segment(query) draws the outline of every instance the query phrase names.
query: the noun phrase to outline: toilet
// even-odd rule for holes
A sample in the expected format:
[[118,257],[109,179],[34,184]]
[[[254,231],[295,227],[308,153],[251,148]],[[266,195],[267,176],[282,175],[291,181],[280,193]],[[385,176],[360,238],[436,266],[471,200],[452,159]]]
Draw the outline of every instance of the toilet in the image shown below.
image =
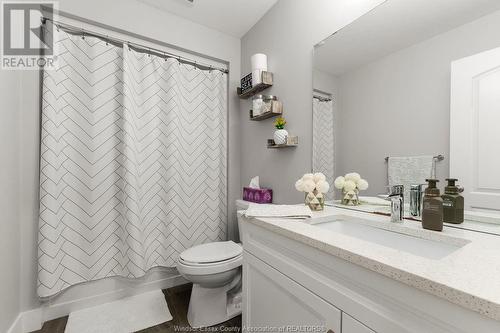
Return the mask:
[[[241,314],[241,270],[243,254],[242,246],[232,241],[221,241],[198,245],[185,250],[181,253],[177,262],[177,269],[183,277],[193,283],[187,318],[190,325],[194,328],[212,326],[226,321]],[[237,209],[246,209],[248,204],[237,199]]]

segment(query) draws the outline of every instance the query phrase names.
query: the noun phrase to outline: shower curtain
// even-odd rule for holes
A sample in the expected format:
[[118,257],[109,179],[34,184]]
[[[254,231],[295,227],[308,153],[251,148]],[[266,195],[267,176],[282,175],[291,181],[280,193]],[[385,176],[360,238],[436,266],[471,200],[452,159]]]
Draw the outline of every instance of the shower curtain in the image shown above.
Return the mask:
[[312,163],[314,172],[322,172],[326,177],[326,179],[331,186],[330,190],[326,195],[326,200],[333,200],[334,164],[334,130],[333,107],[333,103],[331,99],[315,98],[313,100],[313,159]]
[[173,59],[139,52],[124,45],[113,45],[95,37],[73,35],[61,29],[55,36],[59,69],[43,72],[40,181],[39,254],[38,292],[40,297],[51,296],[75,284],[113,276],[139,278],[155,266],[174,267],[179,253],[189,247],[201,243],[226,239],[227,211],[226,160],[227,74],[217,71],[201,70]]

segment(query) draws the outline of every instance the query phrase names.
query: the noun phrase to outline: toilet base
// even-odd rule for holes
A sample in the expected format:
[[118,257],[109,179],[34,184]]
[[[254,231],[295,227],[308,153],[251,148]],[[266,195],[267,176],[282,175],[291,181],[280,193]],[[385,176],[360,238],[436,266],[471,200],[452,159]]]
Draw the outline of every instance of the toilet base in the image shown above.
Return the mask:
[[238,274],[233,282],[225,286],[217,288],[207,288],[203,287],[198,284],[193,284],[187,317],[189,325],[194,328],[206,327],[216,325],[224,322],[241,314],[241,274]]

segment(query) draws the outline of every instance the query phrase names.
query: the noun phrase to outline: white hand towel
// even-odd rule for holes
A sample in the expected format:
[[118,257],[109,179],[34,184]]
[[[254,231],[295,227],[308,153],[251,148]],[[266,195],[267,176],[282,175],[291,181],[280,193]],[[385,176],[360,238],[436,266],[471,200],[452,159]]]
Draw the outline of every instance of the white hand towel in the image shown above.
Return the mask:
[[405,202],[409,202],[409,195],[410,185],[417,184],[425,184],[425,179],[430,178],[435,174],[435,165],[433,156],[414,156],[410,157],[389,157],[388,166],[388,176],[389,186],[398,185],[404,185],[405,193],[404,191]]
[[309,207],[304,205],[285,205],[263,204],[254,204],[250,204],[245,213],[245,217],[251,217],[270,218],[275,217],[295,219],[304,219],[312,217],[312,213]]

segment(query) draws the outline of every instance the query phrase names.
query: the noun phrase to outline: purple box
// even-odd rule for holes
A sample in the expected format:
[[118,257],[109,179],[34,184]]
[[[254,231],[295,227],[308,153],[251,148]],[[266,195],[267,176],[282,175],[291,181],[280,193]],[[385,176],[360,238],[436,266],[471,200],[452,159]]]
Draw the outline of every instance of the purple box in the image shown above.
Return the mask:
[[260,189],[245,187],[243,189],[243,200],[261,204],[268,203],[272,203],[272,189],[268,189],[262,188]]

